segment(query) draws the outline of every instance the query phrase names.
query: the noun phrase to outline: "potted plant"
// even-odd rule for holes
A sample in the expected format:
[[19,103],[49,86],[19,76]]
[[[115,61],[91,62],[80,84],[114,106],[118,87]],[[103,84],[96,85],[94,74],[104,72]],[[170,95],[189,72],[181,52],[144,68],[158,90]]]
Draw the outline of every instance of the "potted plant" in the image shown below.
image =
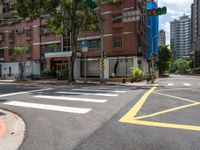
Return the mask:
[[129,69],[131,72],[134,78],[131,79],[131,82],[136,81],[136,82],[141,81],[142,76],[143,74],[141,70],[137,67],[133,67]]

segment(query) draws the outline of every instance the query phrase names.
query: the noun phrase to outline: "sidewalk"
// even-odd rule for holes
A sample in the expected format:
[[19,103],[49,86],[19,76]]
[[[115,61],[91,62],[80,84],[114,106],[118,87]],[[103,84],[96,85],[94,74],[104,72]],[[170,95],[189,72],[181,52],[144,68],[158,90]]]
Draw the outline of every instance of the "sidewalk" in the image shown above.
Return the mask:
[[24,121],[17,115],[11,112],[1,109],[0,110],[0,150],[17,150],[22,143],[23,139],[24,139],[25,125]]
[[57,86],[74,85],[95,85],[99,84],[102,85],[116,85],[133,86],[148,86],[147,81],[145,80],[139,82],[135,82],[131,83],[130,80],[131,79],[126,79],[126,82],[124,83],[121,81],[123,80],[122,78],[106,79],[102,81],[101,79],[95,78],[88,78],[86,83],[84,80],[85,79],[79,79],[74,83],[70,83],[66,80],[59,80],[55,79],[45,80],[30,80],[24,81],[6,80],[0,80],[0,83],[5,83],[12,84],[10,83],[19,84],[23,84],[40,85],[53,85]]

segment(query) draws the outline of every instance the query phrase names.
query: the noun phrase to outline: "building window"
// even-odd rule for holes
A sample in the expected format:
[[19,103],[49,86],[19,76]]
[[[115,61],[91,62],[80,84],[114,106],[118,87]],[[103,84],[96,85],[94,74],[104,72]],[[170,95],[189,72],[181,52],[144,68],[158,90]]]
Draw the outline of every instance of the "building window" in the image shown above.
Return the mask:
[[4,58],[4,49],[0,49],[0,59],[3,58]]
[[32,52],[32,47],[28,47],[28,49],[26,53],[27,54],[29,54],[29,56]]
[[113,47],[122,47],[122,37],[113,37]]
[[60,43],[52,43],[54,44],[41,45],[41,57],[42,59],[46,58],[44,57],[45,53],[55,52],[59,52],[60,50]]
[[95,49],[100,48],[100,40],[98,39],[96,40],[92,40],[88,41],[88,48],[91,49]]
[[10,33],[9,31],[9,39],[14,39],[15,35],[14,31],[13,29]]
[[14,52],[14,50],[15,49],[11,48],[9,50],[9,55],[12,56]]
[[41,35],[48,35],[53,34],[51,30],[45,25],[43,26],[41,26],[40,31]]
[[113,23],[121,23],[122,21],[122,13],[115,13],[117,14],[113,14],[112,17]]
[[26,37],[31,37],[32,35],[32,31],[33,30],[29,29],[25,31],[26,35]]
[[4,47],[3,46],[3,41],[0,41],[0,48]]

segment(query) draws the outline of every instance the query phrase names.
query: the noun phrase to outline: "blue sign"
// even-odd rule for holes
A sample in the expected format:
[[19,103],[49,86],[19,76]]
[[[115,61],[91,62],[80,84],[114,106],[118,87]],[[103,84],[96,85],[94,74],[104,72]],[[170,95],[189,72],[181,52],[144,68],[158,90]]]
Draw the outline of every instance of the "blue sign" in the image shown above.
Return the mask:
[[87,52],[88,50],[88,42],[89,41],[85,40],[83,41],[82,42],[82,52]]

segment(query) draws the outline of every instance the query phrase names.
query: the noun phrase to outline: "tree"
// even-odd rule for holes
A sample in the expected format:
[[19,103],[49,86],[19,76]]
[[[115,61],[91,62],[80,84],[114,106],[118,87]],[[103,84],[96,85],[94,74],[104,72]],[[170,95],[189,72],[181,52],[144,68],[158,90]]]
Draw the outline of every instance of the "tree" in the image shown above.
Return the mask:
[[48,15],[47,24],[49,28],[50,28],[52,32],[58,35],[64,35],[66,31],[71,33],[71,38],[70,42],[72,54],[69,64],[69,81],[74,81],[74,64],[76,57],[77,43],[77,39],[78,35],[81,31],[92,30],[97,30],[98,28],[99,23],[97,17],[90,10],[85,3],[81,0],[47,0],[49,1],[41,0],[17,0],[16,6],[19,16],[24,17],[24,18],[28,17],[32,19],[36,19],[42,15]]
[[184,74],[186,71],[186,70],[190,68],[191,61],[183,59],[179,59],[174,62],[174,66],[176,66],[179,72],[180,73]]
[[170,63],[172,58],[172,51],[167,47],[170,45],[163,45],[159,47],[159,56],[157,64],[160,76],[161,74],[162,76],[165,71],[169,71],[170,67]]
[[28,49],[27,47],[21,46],[16,46],[14,49],[14,55],[18,55],[20,58],[19,66],[20,72],[19,78],[20,80],[24,80],[24,72],[26,63],[27,62],[22,60],[23,55],[25,55],[27,53]]

